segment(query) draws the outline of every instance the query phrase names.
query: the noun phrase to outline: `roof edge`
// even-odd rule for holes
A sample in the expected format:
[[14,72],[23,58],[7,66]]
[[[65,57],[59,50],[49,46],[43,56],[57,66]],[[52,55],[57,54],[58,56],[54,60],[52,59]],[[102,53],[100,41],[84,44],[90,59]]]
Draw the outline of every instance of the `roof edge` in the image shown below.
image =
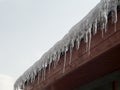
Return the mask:
[[[88,47],[87,51],[90,52],[91,36],[92,31],[95,35],[97,32],[97,28],[100,27],[101,29],[102,30],[106,32],[107,28],[106,28],[108,21],[108,16],[109,12],[112,12],[112,19],[113,23],[117,24],[117,6],[120,5],[120,0],[101,0],[100,3],[97,4],[95,8],[90,11],[87,16],[86,16],[79,22],[74,26],[71,29],[63,38],[63,39],[59,41],[47,52],[32,66],[17,79],[14,85],[14,90],[16,90],[20,88],[24,88],[25,83],[31,81],[31,82],[35,80],[35,77],[39,71],[40,72],[42,69],[46,69],[52,62],[60,61],[59,60],[62,52],[65,55],[68,50],[72,50],[74,46],[75,42],[77,42],[77,48],[78,50],[82,39],[84,39],[85,43],[88,43]],[[63,73],[65,72],[63,68]]]

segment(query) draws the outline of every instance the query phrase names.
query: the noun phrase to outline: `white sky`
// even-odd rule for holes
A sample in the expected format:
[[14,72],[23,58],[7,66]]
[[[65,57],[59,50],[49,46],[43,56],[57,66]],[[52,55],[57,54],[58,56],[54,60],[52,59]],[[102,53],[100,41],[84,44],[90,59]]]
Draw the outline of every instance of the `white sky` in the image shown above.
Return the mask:
[[[18,77],[36,61],[49,49],[59,40],[70,30],[70,28],[83,18],[100,0],[0,0],[0,74],[2,74],[2,76],[6,75],[14,79],[18,78]],[[9,80],[9,79],[4,79],[3,81],[7,81],[8,80],[10,83],[14,81]],[[2,86],[0,86],[0,90],[9,90],[7,89],[1,89]],[[2,77],[0,77],[0,83],[2,82]]]

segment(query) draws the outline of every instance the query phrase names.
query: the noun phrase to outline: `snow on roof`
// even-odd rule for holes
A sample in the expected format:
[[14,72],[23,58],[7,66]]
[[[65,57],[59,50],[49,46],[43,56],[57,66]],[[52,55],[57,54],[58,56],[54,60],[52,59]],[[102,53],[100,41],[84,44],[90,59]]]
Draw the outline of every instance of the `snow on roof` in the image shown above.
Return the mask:
[[[47,52],[32,66],[25,72],[24,72],[22,76],[19,77],[16,81],[14,85],[14,89],[17,90],[21,88],[21,86],[24,90],[24,86],[26,82],[31,82],[35,80],[35,76],[42,70],[46,71],[46,67],[50,66],[52,62],[58,62],[60,58],[61,53],[63,53],[65,57],[64,62],[63,73],[65,72],[66,54],[67,51],[69,50],[71,53],[74,46],[75,42],[77,42],[77,49],[79,49],[79,44],[80,46],[81,39],[84,39],[85,43],[89,44],[88,45],[87,49],[89,53],[90,52],[91,34],[92,31],[94,35],[95,34],[97,33],[97,29],[98,27],[101,28],[102,32],[106,32],[107,28],[106,28],[108,21],[108,15],[110,11],[112,14],[112,20],[115,25],[117,22],[117,7],[120,1],[120,0],[101,0],[92,11],[78,23],[74,26],[71,29],[63,38],[63,39],[59,41]],[[70,60],[71,63],[71,58]],[[71,57],[71,55],[69,56]],[[44,74],[45,76],[45,73]]]

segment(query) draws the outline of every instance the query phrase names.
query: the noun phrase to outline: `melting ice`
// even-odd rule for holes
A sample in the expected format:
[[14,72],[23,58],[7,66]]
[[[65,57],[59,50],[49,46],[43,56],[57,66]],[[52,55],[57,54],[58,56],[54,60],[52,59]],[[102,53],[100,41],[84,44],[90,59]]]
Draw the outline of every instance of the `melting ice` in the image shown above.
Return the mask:
[[[71,29],[68,34],[65,35],[62,40],[58,41],[51,49],[42,56],[40,60],[39,60],[32,66],[21,76],[18,79],[14,85],[14,89],[17,90],[19,90],[22,86],[23,90],[24,88],[25,83],[30,81],[30,79],[32,83],[35,79],[35,76],[40,72],[42,72],[38,74],[42,74],[43,80],[45,80],[46,73],[46,69],[49,65],[49,72],[51,68],[51,65],[53,62],[57,64],[59,61],[62,52],[63,53],[64,53],[63,73],[65,72],[66,62],[66,52],[69,51],[70,51],[70,57],[69,64],[71,64],[72,52],[72,50],[75,45],[74,45],[76,40],[77,44],[77,49],[79,49],[79,47],[81,40],[82,39],[84,38],[86,45],[86,50],[90,55],[90,51],[92,34],[93,31],[94,36],[97,32],[98,28],[101,28],[102,32],[102,38],[104,33],[105,32],[107,31],[108,15],[110,11],[112,14],[112,21],[114,24],[115,28],[114,28],[116,32],[117,15],[117,7],[120,2],[120,1],[116,0],[101,0],[101,1],[89,14],[73,27]],[[40,81],[38,77],[38,84],[39,82]]]

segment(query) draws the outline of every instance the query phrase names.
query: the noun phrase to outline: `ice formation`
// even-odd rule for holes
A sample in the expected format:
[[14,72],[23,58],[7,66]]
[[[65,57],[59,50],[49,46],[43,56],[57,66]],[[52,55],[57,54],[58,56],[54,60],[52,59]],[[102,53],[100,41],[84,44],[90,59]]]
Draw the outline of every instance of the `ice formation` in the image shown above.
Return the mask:
[[[66,53],[69,49],[70,55],[69,65],[70,63],[71,65],[72,51],[72,50],[75,45],[75,41],[77,45],[77,49],[79,49],[80,45],[81,39],[85,39],[84,40],[86,44],[86,50],[90,55],[90,47],[92,35],[91,34],[92,32],[94,36],[97,33],[98,27],[101,28],[102,32],[102,38],[104,33],[105,32],[107,31],[108,15],[111,11],[112,21],[115,26],[115,30],[116,32],[117,15],[117,7],[120,3],[120,0],[101,0],[95,8],[84,18],[81,21],[71,28],[71,30],[64,36],[62,40],[58,41],[51,49],[42,56],[40,60],[39,60],[25,72],[24,73],[23,75],[18,78],[14,85],[14,90],[18,90],[22,87],[24,90],[24,86],[26,82],[33,82],[35,79],[35,77],[38,73],[39,77],[41,74],[43,80],[45,80],[46,72],[46,68],[49,67],[49,72],[52,62],[54,62],[56,66],[57,64],[60,59],[61,54],[65,55],[64,56],[63,70],[63,74],[65,72],[66,58]],[[39,82],[39,78],[38,79],[38,84]]]

